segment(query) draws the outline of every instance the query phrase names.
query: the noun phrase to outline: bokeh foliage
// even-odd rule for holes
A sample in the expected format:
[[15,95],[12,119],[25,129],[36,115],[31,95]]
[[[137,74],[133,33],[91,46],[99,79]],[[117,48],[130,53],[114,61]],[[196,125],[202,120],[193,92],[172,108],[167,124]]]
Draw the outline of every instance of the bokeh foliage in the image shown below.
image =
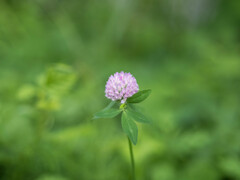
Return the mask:
[[141,89],[152,89],[152,95],[140,107],[152,120],[152,124],[142,127],[139,123],[139,135],[138,144],[134,148],[135,153],[137,180],[240,180],[240,116],[239,112],[240,102],[240,70],[239,43],[240,1],[206,0],[137,0],[102,1],[94,0],[0,0],[0,179],[7,180],[113,180],[127,180],[130,176],[130,163],[126,137],[122,131],[119,118],[91,121],[93,114],[106,106],[109,102],[104,96],[104,88],[107,78],[115,72],[123,70],[132,73],[137,79]]

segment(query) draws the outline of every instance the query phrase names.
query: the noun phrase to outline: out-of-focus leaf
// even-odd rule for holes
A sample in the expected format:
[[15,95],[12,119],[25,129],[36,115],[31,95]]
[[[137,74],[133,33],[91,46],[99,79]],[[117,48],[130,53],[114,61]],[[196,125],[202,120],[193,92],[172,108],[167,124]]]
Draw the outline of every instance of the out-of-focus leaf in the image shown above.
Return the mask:
[[39,77],[39,83],[40,87],[41,87],[48,90],[51,93],[57,94],[61,95],[66,93],[74,84],[76,80],[76,75],[72,67],[65,64],[55,64],[55,65],[49,68],[48,69],[46,72]]
[[34,86],[30,85],[27,84],[27,85],[22,86],[19,90],[17,94],[17,98],[20,100],[25,101],[23,100],[28,100],[34,97],[34,96],[36,92],[36,88]]
[[60,175],[44,175],[40,177],[36,180],[69,180],[67,178],[59,176]]

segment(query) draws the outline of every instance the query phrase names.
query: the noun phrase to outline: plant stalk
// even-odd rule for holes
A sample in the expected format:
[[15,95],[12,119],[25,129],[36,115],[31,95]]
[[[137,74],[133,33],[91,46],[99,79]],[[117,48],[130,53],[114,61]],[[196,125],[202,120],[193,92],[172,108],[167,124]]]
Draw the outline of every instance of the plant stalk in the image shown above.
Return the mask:
[[129,145],[129,149],[131,158],[132,172],[132,180],[136,180],[135,177],[135,165],[133,152],[132,143],[130,139],[128,138]]

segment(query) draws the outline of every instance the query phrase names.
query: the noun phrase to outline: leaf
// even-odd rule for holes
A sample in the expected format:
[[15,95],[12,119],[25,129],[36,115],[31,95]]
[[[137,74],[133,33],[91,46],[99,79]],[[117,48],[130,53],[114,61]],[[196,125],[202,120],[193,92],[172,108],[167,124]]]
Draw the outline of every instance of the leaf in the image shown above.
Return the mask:
[[111,101],[107,107],[102,110],[106,110],[112,108],[116,103],[116,101]]
[[121,121],[123,130],[127,135],[134,145],[136,145],[137,142],[138,130],[136,123],[130,118],[126,112],[123,112],[122,115]]
[[113,108],[112,107],[117,103],[114,101],[112,101],[106,108],[101,111],[94,114],[94,118],[92,119],[107,118],[112,118],[116,116],[122,111],[121,109]]
[[135,111],[132,109],[127,109],[126,112],[129,116],[130,117],[136,121],[142,123],[150,123],[150,122],[144,115],[139,112]]
[[111,109],[103,110],[99,112],[95,113],[94,118],[92,119],[105,118],[112,118],[117,116],[122,110],[118,109],[112,109],[114,108]]
[[129,103],[139,103],[143,101],[150,95],[151,91],[152,90],[144,90],[140,91],[132,96],[133,97],[128,98],[127,101]]

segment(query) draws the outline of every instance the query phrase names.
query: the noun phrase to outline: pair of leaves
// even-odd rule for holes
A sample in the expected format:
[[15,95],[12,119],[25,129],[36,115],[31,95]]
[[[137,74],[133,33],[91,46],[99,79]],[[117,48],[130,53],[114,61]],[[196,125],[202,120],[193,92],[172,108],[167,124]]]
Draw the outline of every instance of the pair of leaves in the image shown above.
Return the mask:
[[152,90],[143,90],[135,94],[131,97],[127,99],[126,108],[118,108],[114,107],[117,103],[116,101],[112,101],[106,108],[99,112],[94,115],[94,119],[103,118],[111,118],[115,117],[121,113],[122,113],[121,122],[123,130],[127,135],[135,146],[137,142],[138,133],[138,129],[137,126],[135,122],[145,123],[149,123],[149,120],[142,114],[134,108],[132,104],[137,103],[139,103],[143,101],[150,95],[151,91]]
[[121,120],[123,130],[127,135],[135,146],[137,142],[138,133],[138,129],[136,124],[135,121],[142,123],[149,123],[149,120],[142,114],[140,112],[134,111],[131,109],[127,109],[122,113],[122,117]]

